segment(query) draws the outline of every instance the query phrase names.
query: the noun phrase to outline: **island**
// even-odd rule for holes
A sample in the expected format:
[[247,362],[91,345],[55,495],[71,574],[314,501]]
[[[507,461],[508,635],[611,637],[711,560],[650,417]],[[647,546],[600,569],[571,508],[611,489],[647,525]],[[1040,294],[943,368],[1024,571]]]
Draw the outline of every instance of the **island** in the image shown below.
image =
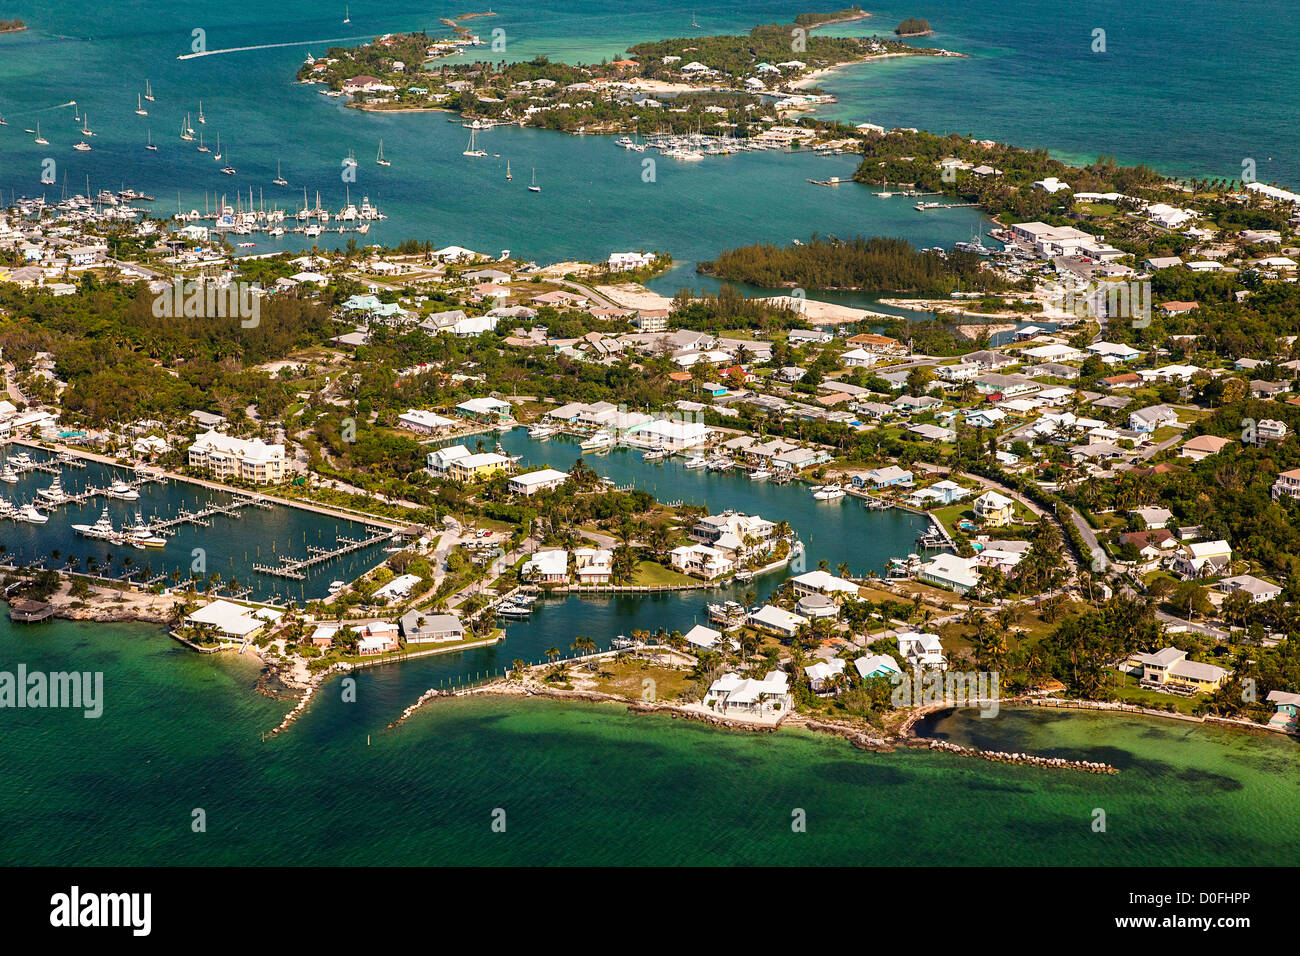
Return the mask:
[[19,19],[11,20],[0,20],[0,34],[19,32],[26,30],[27,26],[23,20]]
[[[808,85],[826,71],[844,65],[895,56],[956,56],[948,51],[913,47],[891,38],[810,36],[815,27],[869,17],[857,7],[826,14],[801,14],[791,23],[757,25],[746,34],[675,38],[632,45],[616,60],[590,64],[558,64],[541,55],[527,62],[446,62],[449,58],[467,55],[483,41],[456,22],[454,39],[435,39],[425,33],[389,34],[357,47],[331,47],[323,58],[308,57],[296,74],[299,82],[320,84],[325,95],[350,97],[350,107],[376,111],[446,110],[460,115],[477,127],[512,124],[549,128],[574,133],[691,134],[729,143],[788,126],[788,116],[834,100]],[[772,135],[787,147],[793,133]]]
[[895,34],[901,37],[917,37],[933,35],[934,31],[927,19],[910,17],[903,20],[895,29]]

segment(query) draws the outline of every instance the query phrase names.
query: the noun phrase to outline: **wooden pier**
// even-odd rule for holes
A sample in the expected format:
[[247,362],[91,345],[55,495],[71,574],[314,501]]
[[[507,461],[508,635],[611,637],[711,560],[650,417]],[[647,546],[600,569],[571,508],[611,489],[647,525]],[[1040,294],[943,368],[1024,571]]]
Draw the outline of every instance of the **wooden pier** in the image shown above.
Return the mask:
[[254,564],[252,569],[261,573],[303,581],[306,577],[305,570],[334,559],[384,542],[396,537],[396,532],[384,530],[364,539],[352,539],[342,536],[337,537],[337,547],[330,549],[312,546],[307,547],[309,557],[300,559],[281,557],[279,565]]

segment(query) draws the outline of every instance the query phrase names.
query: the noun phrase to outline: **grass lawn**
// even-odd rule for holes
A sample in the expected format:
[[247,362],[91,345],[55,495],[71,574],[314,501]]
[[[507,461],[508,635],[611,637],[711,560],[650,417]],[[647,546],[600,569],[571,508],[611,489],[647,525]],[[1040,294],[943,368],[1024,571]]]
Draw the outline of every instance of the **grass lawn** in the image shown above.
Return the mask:
[[632,576],[631,584],[639,586],[690,585],[699,583],[696,579],[649,560],[641,560],[638,564]]
[[640,699],[647,689],[646,680],[653,681],[654,700],[670,700],[679,698],[693,682],[688,671],[656,666],[643,658],[630,655],[622,655],[612,659],[603,659],[590,665],[595,669],[593,675],[596,691]]
[[1171,702],[1179,713],[1192,715],[1199,697],[1184,698],[1177,695],[1162,693],[1141,687],[1137,676],[1115,673],[1117,697],[1124,702],[1164,711]]

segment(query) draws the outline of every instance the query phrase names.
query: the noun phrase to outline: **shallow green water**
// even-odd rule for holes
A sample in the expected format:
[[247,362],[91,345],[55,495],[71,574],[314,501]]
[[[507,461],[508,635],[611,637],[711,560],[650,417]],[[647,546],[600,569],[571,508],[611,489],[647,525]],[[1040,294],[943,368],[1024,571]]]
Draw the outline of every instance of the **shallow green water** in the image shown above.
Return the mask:
[[[1124,772],[1108,777],[1007,766],[925,752],[863,753],[836,739],[796,732],[749,736],[667,718],[630,716],[620,708],[500,699],[443,702],[423,710],[395,732],[383,729],[422,690],[418,663],[360,673],[355,704],[340,701],[340,681],[327,683],[303,718],[285,736],[260,741],[288,708],[251,691],[257,668],[244,658],[193,656],[152,628],[55,623],[18,629],[0,623],[0,670],[80,667],[105,671],[105,713],[95,721],[67,711],[0,710],[0,863],[636,864],[1286,864],[1300,848],[1300,750],[1291,742],[1163,722],[1073,714],[1007,711],[991,722],[963,715],[940,722],[937,731],[959,740],[1111,761]],[[191,832],[193,809],[206,810],[207,833]],[[1107,833],[1092,832],[1093,810],[1107,811]],[[792,832],[794,810],[806,811],[807,833]],[[505,810],[506,831],[492,832],[496,810]]]

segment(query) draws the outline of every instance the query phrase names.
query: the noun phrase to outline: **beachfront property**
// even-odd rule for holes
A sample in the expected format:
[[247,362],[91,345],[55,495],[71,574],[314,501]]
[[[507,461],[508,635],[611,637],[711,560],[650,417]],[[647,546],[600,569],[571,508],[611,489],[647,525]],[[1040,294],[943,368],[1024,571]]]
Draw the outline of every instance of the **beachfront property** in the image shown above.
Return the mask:
[[488,452],[467,455],[454,459],[449,463],[447,473],[451,479],[464,482],[476,482],[508,471],[514,466],[511,459],[497,453]]
[[443,476],[449,474],[451,462],[467,457],[472,453],[463,445],[457,444],[433,450],[426,455],[426,466],[428,471],[435,476]]
[[401,426],[419,434],[438,435],[444,435],[456,429],[459,423],[455,420],[441,416],[426,410],[410,409],[397,417]]
[[678,546],[670,551],[670,561],[674,569],[689,575],[711,580],[730,574],[735,568],[735,561],[721,550],[702,544]]
[[531,495],[540,491],[551,490],[559,487],[568,477],[567,473],[550,468],[545,468],[540,470],[514,476],[509,480],[508,487],[511,492],[526,495]]
[[782,715],[790,711],[791,700],[788,690],[787,676],[784,671],[774,670],[760,680],[744,678],[733,672],[726,673],[712,683],[702,702],[706,707],[722,715],[750,717]]
[[612,582],[614,555],[612,550],[600,548],[585,547],[576,549],[573,553],[576,580],[581,584],[606,584]]
[[463,640],[465,633],[464,625],[456,615],[435,613],[416,609],[408,612],[399,619],[401,632],[407,644],[436,643],[445,643]]
[[231,437],[211,430],[197,437],[188,450],[188,460],[191,467],[206,471],[218,480],[237,479],[257,484],[279,483],[285,479],[283,444],[269,445],[258,439],[248,440]]
[[974,500],[972,507],[975,515],[980,524],[990,527],[1001,527],[1011,524],[1014,520],[1015,516],[1013,500],[995,491],[989,491]]
[[1279,690],[1272,690],[1267,697],[1267,701],[1275,705],[1276,711],[1269,721],[1268,726],[1294,732],[1300,724],[1300,694],[1292,693]]
[[539,584],[565,584],[569,581],[568,566],[568,551],[562,550],[538,551],[524,563],[521,569],[521,575],[525,580]]
[[787,638],[793,637],[800,626],[808,623],[808,619],[800,615],[785,610],[774,605],[766,604],[758,610],[747,615],[747,623],[751,626],[770,631]]
[[371,656],[400,650],[400,640],[399,627],[397,623],[385,621],[372,621],[350,628],[357,636],[357,652],[359,656]]
[[220,639],[244,641],[251,640],[262,634],[266,627],[279,620],[284,612],[268,608],[251,608],[223,600],[215,600],[187,615],[183,620],[186,626],[214,635]]
[[1187,651],[1172,647],[1166,647],[1156,652],[1136,655],[1136,660],[1141,669],[1140,683],[1144,686],[1185,694],[1197,693],[1216,690],[1230,675],[1230,671],[1218,666],[1187,660]]
[[897,644],[900,655],[915,669],[920,670],[930,669],[945,670],[947,663],[939,636],[933,633],[908,632],[897,635]]
[[972,494],[970,490],[950,480],[945,479],[927,487],[915,491],[906,499],[907,503],[915,507],[925,507],[930,504],[949,505],[965,499]]

